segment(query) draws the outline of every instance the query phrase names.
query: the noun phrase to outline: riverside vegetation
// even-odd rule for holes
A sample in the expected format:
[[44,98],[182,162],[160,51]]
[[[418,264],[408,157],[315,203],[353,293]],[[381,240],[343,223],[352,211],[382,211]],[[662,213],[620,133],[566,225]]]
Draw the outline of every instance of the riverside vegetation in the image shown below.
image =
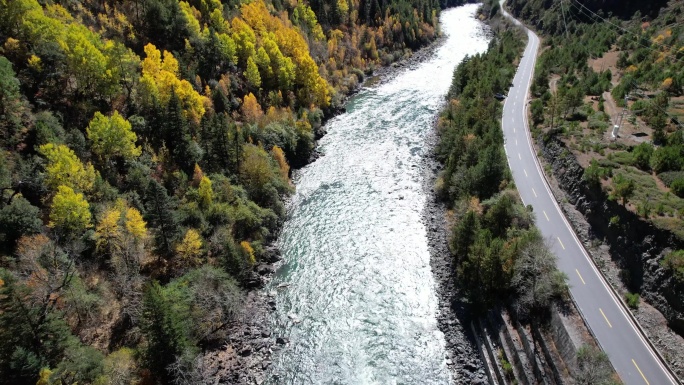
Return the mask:
[[252,273],[284,219],[283,197],[292,192],[288,168],[305,164],[312,154],[315,132],[324,118],[341,108],[346,94],[354,90],[367,72],[401,58],[437,37],[439,9],[463,1],[341,0],[250,2],[207,0],[66,1],[0,0],[0,339],[0,379],[15,384],[77,383],[81,384],[182,383],[203,377],[202,354],[220,348],[229,337],[227,330],[241,315],[246,290],[260,283]]
[[[513,183],[506,159],[501,128],[502,103],[496,99],[497,94],[505,94],[514,76],[526,39],[524,33],[501,19],[497,2],[487,2],[480,11],[497,32],[486,53],[465,58],[455,70],[446,105],[437,122],[437,128],[440,139],[436,152],[444,167],[436,182],[435,192],[449,206],[449,220],[452,224],[449,245],[456,267],[453,276],[475,315],[482,314],[495,307],[503,306],[511,309],[518,321],[542,326],[549,315],[553,304],[569,300],[565,275],[557,269],[555,255],[551,252],[534,224],[534,214],[529,207],[523,205]],[[577,371],[571,374],[577,383],[606,384],[618,383],[606,354],[594,347],[583,345],[577,353]],[[510,364],[504,361],[504,371],[512,373]]]
[[[513,184],[504,151],[500,120],[502,105],[494,95],[506,92],[513,77],[525,43],[525,36],[518,30],[509,26],[494,37],[486,53],[465,58],[455,70],[451,87],[447,97],[448,101],[438,120],[437,127],[440,140],[436,153],[445,166],[437,180],[435,190],[448,206],[453,224],[449,247],[458,262],[455,278],[475,311],[480,313],[502,303],[511,303],[522,320],[532,321],[543,316],[554,300],[562,297],[566,291],[565,277],[556,267],[556,261],[534,224],[534,216],[530,208],[523,205]],[[496,14],[497,8],[484,8],[483,13]]]

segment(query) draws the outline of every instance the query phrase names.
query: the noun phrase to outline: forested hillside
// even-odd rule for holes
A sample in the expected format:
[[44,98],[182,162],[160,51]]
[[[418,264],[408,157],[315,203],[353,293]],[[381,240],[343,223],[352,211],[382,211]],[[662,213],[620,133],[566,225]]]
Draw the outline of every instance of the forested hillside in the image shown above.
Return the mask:
[[373,68],[396,61],[437,38],[439,8],[462,2],[349,0],[248,2],[209,0],[0,0],[0,340],[0,379],[11,384],[78,384],[181,383],[203,351],[220,348],[228,336],[225,329],[242,312],[243,290],[256,284],[251,272],[285,217],[283,198],[293,190],[288,171],[307,162],[314,146],[314,130],[341,106],[345,98]]
[[[624,9],[599,2],[583,3],[574,0],[554,3],[512,1],[511,7],[548,35],[546,39],[547,48],[540,56],[533,86],[534,100],[531,107],[534,124],[544,128],[557,128],[586,169],[586,179],[592,185],[603,188],[612,198],[621,200],[626,207],[661,228],[671,231],[684,239],[684,142],[682,135],[684,68],[683,56],[684,50],[683,36],[684,6],[681,1],[631,3],[630,7]],[[618,122],[621,127],[620,137],[613,141],[607,132]]]

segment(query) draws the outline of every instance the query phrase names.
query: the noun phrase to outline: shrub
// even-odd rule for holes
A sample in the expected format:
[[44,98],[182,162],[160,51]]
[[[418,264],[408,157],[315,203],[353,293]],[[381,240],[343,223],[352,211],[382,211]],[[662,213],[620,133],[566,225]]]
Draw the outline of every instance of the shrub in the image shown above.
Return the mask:
[[653,153],[653,146],[648,143],[642,143],[634,148],[633,153],[633,162],[635,166],[641,169],[646,171],[650,170],[650,165],[651,157]]
[[670,270],[673,274],[675,280],[680,283],[684,283],[684,250],[679,250],[670,253],[665,257],[661,263],[662,266]]
[[682,166],[681,151],[680,146],[666,146],[655,150],[651,158],[651,166],[656,173],[659,173],[667,171],[680,171]]
[[637,293],[626,293],[625,296],[625,300],[628,306],[633,309],[638,309],[640,301],[640,295]]
[[675,180],[680,179],[684,179],[684,171],[667,171],[669,172],[665,172],[658,174],[658,177],[666,186],[671,187],[672,184]]
[[671,189],[674,194],[681,198],[684,198],[684,178],[679,178],[674,181],[670,186]]

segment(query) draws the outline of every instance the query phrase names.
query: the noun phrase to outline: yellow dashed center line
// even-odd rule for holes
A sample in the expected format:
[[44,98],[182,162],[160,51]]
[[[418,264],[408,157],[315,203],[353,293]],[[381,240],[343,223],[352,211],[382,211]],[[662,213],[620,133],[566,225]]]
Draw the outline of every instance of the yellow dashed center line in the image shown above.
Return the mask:
[[578,270],[577,268],[576,270],[577,274],[582,282],[582,283],[586,285],[585,281],[584,280]]
[[548,216],[544,210],[543,212],[544,216],[545,216],[547,221],[550,221]]
[[565,250],[564,244],[562,242],[558,236],[557,239],[562,248]]
[[650,385],[649,381],[646,378],[643,373],[640,369],[636,363],[634,359],[632,359],[632,361],[634,365],[641,375],[647,385]]
[[612,328],[612,326],[608,319],[607,318],[605,314],[602,310],[603,309],[599,308],[600,311],[607,323],[610,328]]
[[524,168],[524,172],[527,178],[528,175],[525,169]]

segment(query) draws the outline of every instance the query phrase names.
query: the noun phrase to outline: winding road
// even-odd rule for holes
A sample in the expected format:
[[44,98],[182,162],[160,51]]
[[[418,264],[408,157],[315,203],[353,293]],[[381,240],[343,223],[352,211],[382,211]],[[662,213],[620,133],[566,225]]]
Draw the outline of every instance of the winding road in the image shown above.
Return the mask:
[[[505,149],[515,182],[524,203],[532,206],[537,218],[537,225],[543,236],[551,241],[552,250],[558,257],[559,268],[569,277],[570,292],[585,320],[624,383],[630,385],[662,385],[679,383],[663,364],[625,309],[623,304],[611,289],[597,269],[561,211],[546,181],[532,145],[526,114],[529,91],[540,40],[533,31],[526,29],[528,42],[503,109],[502,124],[505,140]],[[514,19],[504,11],[505,16]]]

